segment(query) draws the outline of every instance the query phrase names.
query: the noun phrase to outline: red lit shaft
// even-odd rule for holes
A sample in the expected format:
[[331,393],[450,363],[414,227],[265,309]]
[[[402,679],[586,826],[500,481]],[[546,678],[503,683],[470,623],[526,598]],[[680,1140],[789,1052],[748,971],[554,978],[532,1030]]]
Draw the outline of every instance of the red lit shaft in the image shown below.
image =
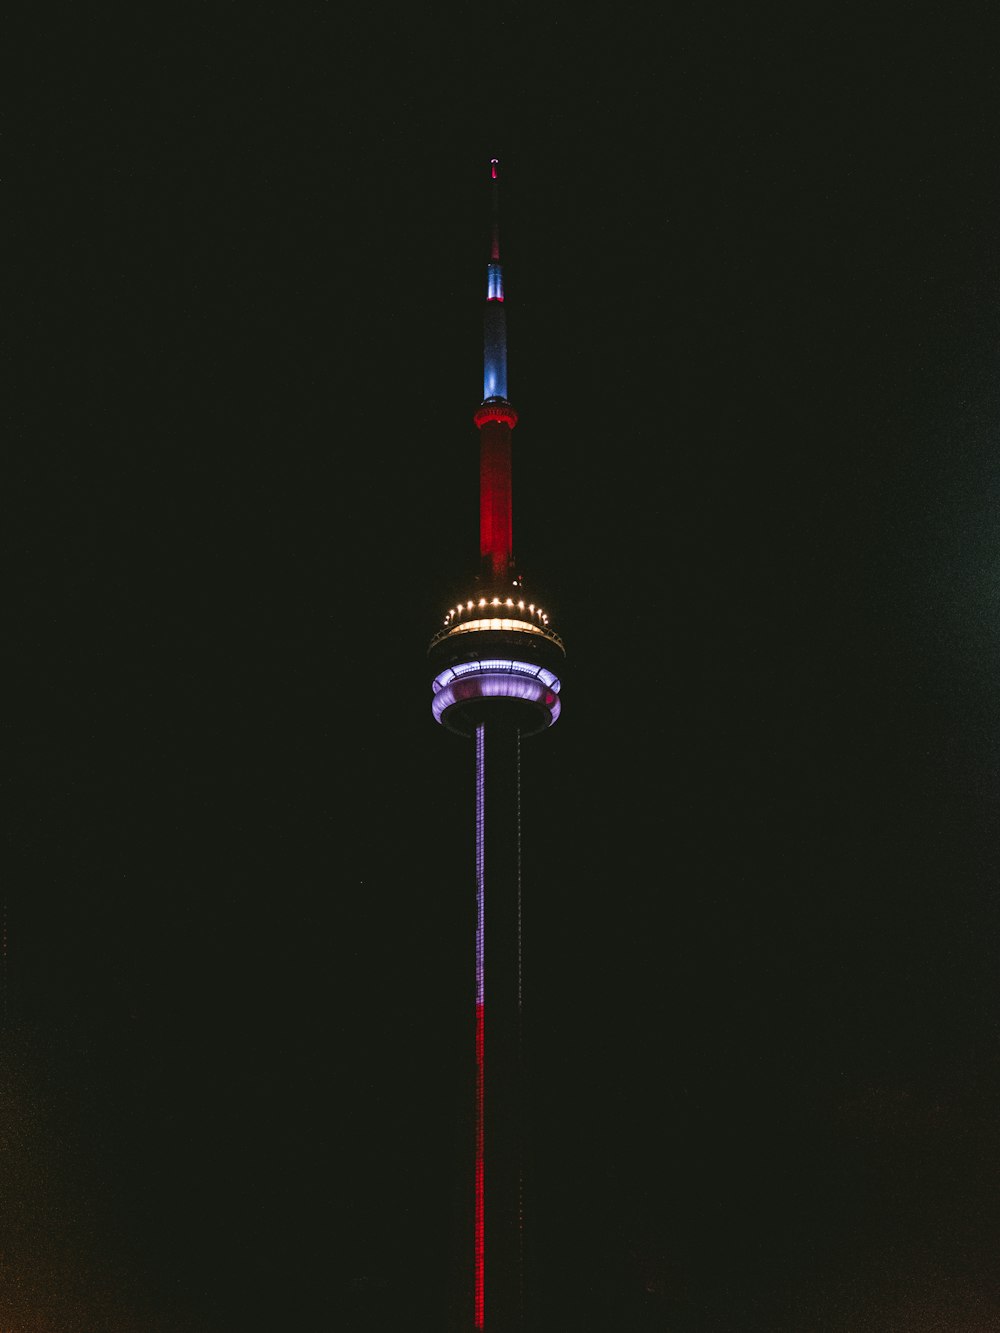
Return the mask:
[[[520,736],[515,718],[493,716],[477,729],[477,883],[480,887],[477,908],[477,965],[480,959],[482,983],[477,987],[476,1094],[476,1316],[491,1333],[523,1333],[522,1134],[524,1113],[520,1029]],[[490,1002],[486,1013],[485,988],[488,982]],[[483,1059],[488,1045],[489,1063]]]
[[494,577],[505,578],[511,563],[513,550],[512,531],[511,427],[504,421],[488,420],[480,426],[480,553],[483,564],[488,565]]
[[474,1307],[475,1329],[484,1328],[485,1282],[485,1190],[484,1167],[485,1146],[484,1065],[484,1009],[482,1004],[476,1005],[476,1094],[475,1117],[475,1205],[474,1228]]

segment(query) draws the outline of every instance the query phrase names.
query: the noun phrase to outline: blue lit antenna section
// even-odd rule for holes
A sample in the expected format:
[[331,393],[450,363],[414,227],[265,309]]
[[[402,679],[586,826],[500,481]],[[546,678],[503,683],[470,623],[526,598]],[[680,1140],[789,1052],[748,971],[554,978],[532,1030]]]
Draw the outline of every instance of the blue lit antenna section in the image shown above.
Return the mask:
[[498,399],[507,400],[507,355],[502,266],[500,260],[498,214],[498,184],[499,166],[497,158],[490,162],[493,204],[490,260],[488,266],[486,308],[484,318],[484,402]]

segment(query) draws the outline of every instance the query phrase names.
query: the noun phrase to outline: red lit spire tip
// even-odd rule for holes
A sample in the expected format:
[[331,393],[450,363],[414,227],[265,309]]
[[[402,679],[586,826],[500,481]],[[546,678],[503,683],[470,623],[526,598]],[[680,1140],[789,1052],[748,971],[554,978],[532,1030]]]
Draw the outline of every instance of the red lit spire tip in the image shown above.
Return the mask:
[[498,167],[499,163],[497,158],[491,158],[490,162],[491,168],[491,179],[495,181],[498,179]]

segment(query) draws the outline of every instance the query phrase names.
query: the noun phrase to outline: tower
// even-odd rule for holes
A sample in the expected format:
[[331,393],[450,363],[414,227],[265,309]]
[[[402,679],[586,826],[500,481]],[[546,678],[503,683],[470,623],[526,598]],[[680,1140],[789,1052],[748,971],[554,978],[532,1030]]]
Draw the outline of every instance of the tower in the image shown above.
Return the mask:
[[566,650],[550,623],[546,600],[531,591],[516,566],[513,547],[512,438],[518,417],[508,399],[506,329],[498,218],[498,160],[490,160],[492,220],[484,322],[484,397],[473,419],[479,431],[480,550],[478,571],[473,571],[429,644],[434,719],[448,730],[472,742],[472,793],[467,816],[474,821],[475,938],[474,943],[474,1061],[470,1061],[474,1130],[470,1151],[471,1224],[468,1253],[470,1292],[467,1328],[512,1333],[524,1328],[522,1143],[524,1096],[522,1050],[521,899],[521,740],[545,731],[560,716],[560,672]]

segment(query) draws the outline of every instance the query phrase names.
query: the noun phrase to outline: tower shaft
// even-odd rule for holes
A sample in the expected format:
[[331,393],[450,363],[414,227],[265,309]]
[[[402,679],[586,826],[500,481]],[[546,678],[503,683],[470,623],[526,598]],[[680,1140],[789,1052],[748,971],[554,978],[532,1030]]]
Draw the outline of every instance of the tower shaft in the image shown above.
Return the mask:
[[523,1245],[524,1087],[521,1030],[521,851],[520,732],[516,722],[499,717],[478,725],[475,736],[477,908],[476,1087],[476,1159],[474,1265],[476,1327],[515,1332],[523,1327]]

